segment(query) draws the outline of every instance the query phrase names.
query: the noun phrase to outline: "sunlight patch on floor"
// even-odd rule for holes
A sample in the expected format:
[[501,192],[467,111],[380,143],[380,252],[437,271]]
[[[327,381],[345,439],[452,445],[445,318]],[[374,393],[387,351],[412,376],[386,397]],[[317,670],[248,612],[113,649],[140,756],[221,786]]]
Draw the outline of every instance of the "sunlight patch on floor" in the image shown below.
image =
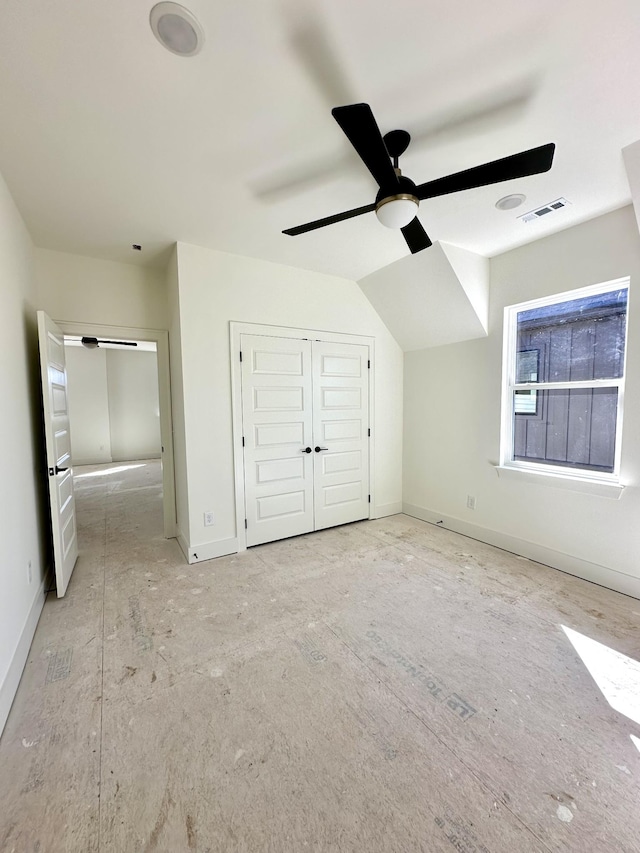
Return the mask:
[[[595,640],[562,625],[563,630],[579,655],[599,688],[612,708],[640,725],[640,663]],[[640,749],[640,739],[631,736],[636,746]]]
[[75,475],[74,479],[101,477],[141,467],[145,467],[145,463],[140,463],[138,464],[118,466],[98,471]]

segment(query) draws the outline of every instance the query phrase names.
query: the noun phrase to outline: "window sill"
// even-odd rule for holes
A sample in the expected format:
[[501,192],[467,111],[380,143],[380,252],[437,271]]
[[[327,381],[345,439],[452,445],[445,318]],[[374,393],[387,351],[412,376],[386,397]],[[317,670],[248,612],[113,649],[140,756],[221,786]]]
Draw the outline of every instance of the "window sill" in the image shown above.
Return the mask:
[[564,474],[533,470],[514,466],[500,465],[494,465],[498,477],[528,483],[542,485],[615,499],[620,499],[625,486],[616,482],[578,477]]

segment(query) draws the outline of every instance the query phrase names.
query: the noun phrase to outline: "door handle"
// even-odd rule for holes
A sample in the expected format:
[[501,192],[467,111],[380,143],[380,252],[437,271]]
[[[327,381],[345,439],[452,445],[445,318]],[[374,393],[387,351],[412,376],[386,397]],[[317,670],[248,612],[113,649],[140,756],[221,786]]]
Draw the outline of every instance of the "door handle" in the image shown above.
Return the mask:
[[312,448],[311,447],[308,447],[301,449],[301,452],[306,453],[308,454],[312,452]]
[[319,452],[328,450],[328,448],[326,447],[315,446],[315,452],[317,453]]
[[70,470],[67,468],[62,468],[57,465],[56,464],[55,468],[51,467],[50,469],[49,467],[49,476],[53,476],[58,474]]

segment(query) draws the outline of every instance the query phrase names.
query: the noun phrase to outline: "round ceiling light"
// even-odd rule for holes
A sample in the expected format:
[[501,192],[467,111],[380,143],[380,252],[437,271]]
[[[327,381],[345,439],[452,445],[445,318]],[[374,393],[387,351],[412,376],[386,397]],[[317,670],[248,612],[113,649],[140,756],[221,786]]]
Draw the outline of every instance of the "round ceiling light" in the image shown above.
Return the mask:
[[408,194],[399,194],[382,199],[378,204],[376,208],[376,215],[379,221],[387,227],[397,229],[402,228],[409,224],[416,216],[418,211],[419,201],[415,196]]
[[511,210],[521,205],[525,201],[526,197],[524,194],[511,194],[501,198],[495,203],[495,207],[500,210]]
[[177,3],[171,2],[159,2],[150,11],[150,23],[153,33],[161,44],[174,54],[181,56],[193,56],[201,50],[204,40],[204,33],[201,26],[193,14]]

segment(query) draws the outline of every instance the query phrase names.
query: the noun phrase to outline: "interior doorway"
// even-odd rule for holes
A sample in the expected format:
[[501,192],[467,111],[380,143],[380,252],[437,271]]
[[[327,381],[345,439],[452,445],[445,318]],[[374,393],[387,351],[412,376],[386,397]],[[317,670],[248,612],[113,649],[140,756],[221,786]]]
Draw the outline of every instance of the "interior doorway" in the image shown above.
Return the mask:
[[82,466],[76,473],[82,476],[106,476],[116,469],[138,464],[153,469],[162,491],[162,526],[165,538],[173,538],[176,534],[175,490],[169,373],[168,333],[164,331],[59,322],[58,326],[64,332],[69,378],[72,456],[75,468]]

